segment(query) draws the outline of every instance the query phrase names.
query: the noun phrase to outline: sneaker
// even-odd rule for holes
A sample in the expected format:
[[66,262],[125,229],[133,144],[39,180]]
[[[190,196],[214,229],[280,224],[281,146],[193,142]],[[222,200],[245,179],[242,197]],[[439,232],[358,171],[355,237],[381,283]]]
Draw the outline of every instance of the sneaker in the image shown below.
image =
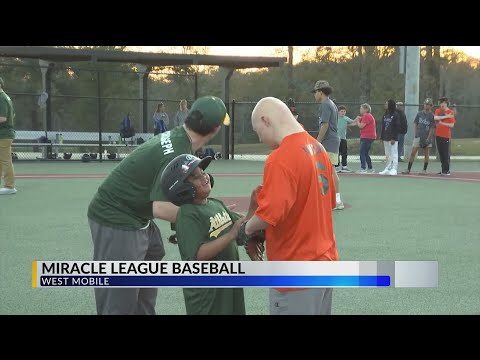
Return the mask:
[[410,174],[410,170],[404,170],[406,171],[402,171],[401,173],[407,175],[405,174]]
[[396,176],[397,174],[397,170],[393,169],[392,169],[387,173],[384,175]]
[[379,172],[379,175],[387,175],[390,171],[390,169],[389,168],[385,168],[383,171]]
[[442,176],[450,176],[451,175],[450,171],[449,171],[445,173],[441,173]]
[[352,171],[346,166],[344,167],[342,167],[342,172],[347,173],[351,173]]
[[338,202],[336,204],[336,208],[335,206],[334,210],[342,210],[344,209],[344,205],[343,201]]
[[0,189],[0,195],[5,195],[16,194],[17,192],[18,191],[14,188],[5,188],[5,187]]
[[376,173],[374,172],[376,171],[372,168],[373,169],[369,169],[368,168],[367,173],[372,174]]
[[339,166],[335,166],[335,170],[337,174],[338,173],[342,172],[342,168]]
[[360,169],[359,174],[367,174],[367,170],[365,169]]
[[427,171],[426,170],[423,170],[417,174],[421,175],[427,175]]

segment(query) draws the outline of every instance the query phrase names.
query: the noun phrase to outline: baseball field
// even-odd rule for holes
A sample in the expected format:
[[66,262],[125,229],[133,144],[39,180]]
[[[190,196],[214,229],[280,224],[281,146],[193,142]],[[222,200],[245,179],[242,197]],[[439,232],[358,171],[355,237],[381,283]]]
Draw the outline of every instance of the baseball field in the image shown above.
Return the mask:
[[[340,260],[436,260],[439,264],[439,288],[419,289],[334,289],[332,314],[480,314],[480,238],[479,234],[480,162],[454,162],[451,167],[452,177],[436,176],[440,165],[434,161],[429,166],[430,175],[424,176],[414,174],[421,169],[421,162],[414,163],[413,175],[390,177],[375,175],[341,174],[341,195],[347,206],[346,210],[334,212],[334,224]],[[31,289],[31,260],[92,260],[92,243],[86,217],[87,207],[98,186],[117,163],[113,162],[40,162],[15,162],[18,194],[0,197],[0,314],[95,314],[95,303],[92,289]],[[223,199],[227,204],[236,203],[238,212],[244,210],[251,190],[260,183],[264,162],[238,160],[232,161],[213,161],[208,170],[215,176],[215,186],[211,196]],[[185,313],[182,288],[159,289],[156,311],[161,315],[180,315]],[[268,314],[268,289],[252,289],[245,289],[247,315]],[[160,227],[166,244],[166,260],[180,260],[177,247],[165,241],[172,232],[168,223],[156,221]],[[399,167],[399,173],[407,166],[404,162]],[[248,259],[241,248],[242,261]],[[383,164],[375,164],[376,168],[381,170]]]

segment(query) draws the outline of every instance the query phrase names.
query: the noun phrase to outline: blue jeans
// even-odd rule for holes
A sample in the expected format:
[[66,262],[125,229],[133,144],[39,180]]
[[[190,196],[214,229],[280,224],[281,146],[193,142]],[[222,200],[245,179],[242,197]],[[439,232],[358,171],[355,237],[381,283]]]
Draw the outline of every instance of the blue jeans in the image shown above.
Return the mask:
[[405,135],[401,134],[399,134],[398,137],[398,159],[400,160],[401,157],[404,156],[404,141]]
[[366,169],[366,164],[368,165],[368,169],[373,169],[371,159],[369,153],[371,146],[373,143],[375,139],[371,139],[361,138],[360,141],[360,153],[361,169]]

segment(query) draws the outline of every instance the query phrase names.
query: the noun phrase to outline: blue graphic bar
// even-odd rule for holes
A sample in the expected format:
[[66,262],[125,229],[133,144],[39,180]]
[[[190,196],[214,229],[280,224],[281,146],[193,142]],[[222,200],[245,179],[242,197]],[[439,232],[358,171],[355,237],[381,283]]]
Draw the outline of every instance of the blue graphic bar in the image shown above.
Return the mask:
[[307,287],[390,287],[390,276],[40,276],[40,287],[69,287],[73,286],[96,287],[233,287],[262,287],[269,288],[276,287],[281,288],[296,287],[300,288]]

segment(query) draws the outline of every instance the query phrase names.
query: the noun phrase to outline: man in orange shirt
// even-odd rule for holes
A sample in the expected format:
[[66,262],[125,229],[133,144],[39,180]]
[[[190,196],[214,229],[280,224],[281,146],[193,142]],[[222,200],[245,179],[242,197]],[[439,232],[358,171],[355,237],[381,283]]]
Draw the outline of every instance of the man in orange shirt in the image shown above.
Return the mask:
[[450,176],[450,154],[449,154],[451,134],[451,130],[456,122],[455,117],[455,111],[448,108],[449,105],[448,98],[442,96],[439,100],[439,108],[435,110],[434,119],[436,122],[436,143],[441,163],[441,170],[437,175]]
[[[269,261],[338,261],[338,256],[333,228],[332,210],[336,205],[336,192],[330,158],[324,147],[314,138],[305,131],[292,114],[286,104],[274,97],[267,97],[260,100],[255,107],[252,114],[252,125],[260,140],[273,150],[266,160],[263,181],[263,187],[257,196],[258,207],[253,217],[242,227],[245,235],[248,236],[260,230],[266,230],[266,254]],[[270,289],[270,313],[274,315],[293,314],[324,315],[331,314],[332,288],[320,288],[300,289],[290,288],[288,289]]]

